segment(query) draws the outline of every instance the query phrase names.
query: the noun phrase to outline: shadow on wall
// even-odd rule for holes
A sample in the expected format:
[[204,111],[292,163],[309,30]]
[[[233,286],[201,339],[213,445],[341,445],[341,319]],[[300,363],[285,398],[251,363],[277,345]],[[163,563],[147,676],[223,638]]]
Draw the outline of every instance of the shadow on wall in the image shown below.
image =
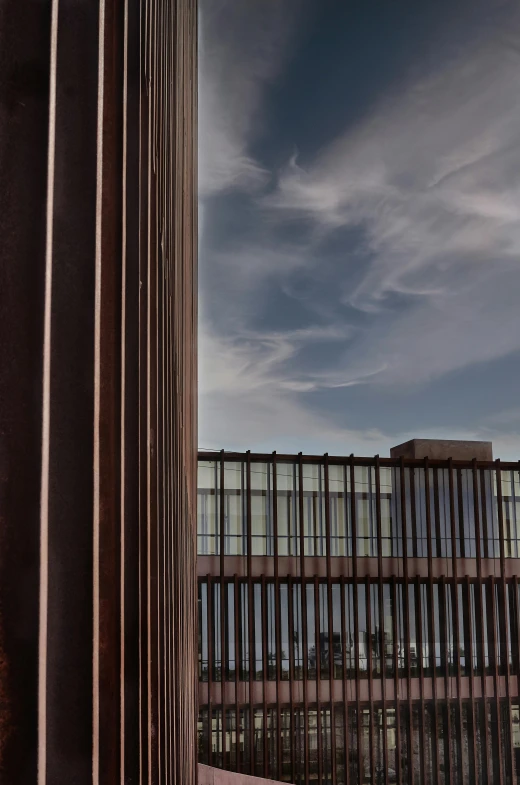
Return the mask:
[[202,764],[198,764],[198,785],[276,785],[277,781],[256,777],[249,775],[230,772],[224,770],[211,767]]

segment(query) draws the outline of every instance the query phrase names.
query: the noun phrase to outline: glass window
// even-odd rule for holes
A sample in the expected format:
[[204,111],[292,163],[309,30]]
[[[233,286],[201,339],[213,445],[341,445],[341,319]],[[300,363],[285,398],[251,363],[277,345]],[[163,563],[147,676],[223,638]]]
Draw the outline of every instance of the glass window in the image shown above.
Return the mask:
[[235,680],[236,657],[235,656],[235,629],[234,594],[234,584],[229,581],[226,585],[226,593],[227,597],[225,627],[227,632],[226,639],[226,680]]
[[494,583],[494,607],[495,629],[496,655],[496,661],[500,672],[505,671],[505,633],[501,609],[502,609],[501,584]]
[[267,636],[268,679],[272,680],[276,680],[276,660],[277,656],[276,633],[275,598],[275,587],[273,582],[268,582],[266,586]]
[[411,469],[414,479],[412,490],[412,497],[415,503],[415,517],[416,539],[417,557],[428,557],[428,551],[427,521],[426,514],[426,489],[425,470],[421,468]]
[[471,646],[472,668],[476,675],[479,671],[480,667],[478,652],[479,652],[478,637],[478,619],[475,595],[475,584],[471,583],[469,586],[469,603],[470,613],[471,635]]
[[276,467],[277,477],[277,518],[278,540],[278,555],[299,555],[299,506],[298,501],[299,479],[299,465],[287,463],[277,463]]
[[421,583],[420,588],[421,608],[420,606],[421,618],[421,630],[422,652],[422,663],[425,674],[430,672],[432,665],[432,656],[430,636],[430,606],[428,594],[428,587],[426,583]]
[[304,551],[305,555],[325,555],[326,550],[325,543],[325,519],[323,485],[323,476],[324,470],[322,465],[304,464],[303,469],[303,485]]
[[309,679],[315,679],[317,662],[315,616],[315,608],[314,585],[309,583],[305,587],[306,591],[307,633],[307,675]]
[[517,471],[508,470],[501,472],[503,528],[505,553],[506,557],[518,558],[520,551],[520,473]]
[[343,674],[343,647],[342,636],[341,613],[341,585],[338,583],[332,583],[332,622],[333,626],[332,633],[333,661],[333,669],[334,679],[342,678]]
[[484,666],[487,674],[489,673],[491,665],[490,652],[490,644],[489,635],[491,627],[488,624],[488,616],[490,612],[487,585],[483,582],[482,587],[482,606],[483,610],[482,617],[483,632],[484,652],[483,650]]
[[394,672],[394,614],[392,594],[392,588],[390,584],[386,582],[383,585],[383,616],[384,648],[383,652],[384,660],[384,668],[387,675],[392,675]]
[[282,680],[288,680],[290,673],[289,669],[290,643],[289,617],[288,596],[288,583],[280,583],[280,613],[281,635],[281,649],[280,653],[281,661],[281,676]]
[[255,680],[262,680],[264,671],[263,664],[263,651],[262,628],[262,587],[259,582],[255,582],[253,586],[253,601],[254,605],[253,612],[254,625],[253,630],[254,644],[254,671],[253,676]]
[[245,464],[240,462],[226,462],[224,474],[224,519],[225,555],[239,555],[247,553],[246,520],[246,511]]
[[441,668],[443,659],[442,654],[442,645],[440,629],[441,625],[440,612],[441,605],[439,599],[440,588],[438,583],[433,583],[433,615],[434,637],[433,648],[435,668],[439,669]]
[[379,471],[380,477],[380,500],[381,530],[382,556],[392,556],[392,537],[393,531],[392,508],[391,502],[392,500],[392,474],[391,469],[382,466]]
[[381,673],[381,658],[380,635],[381,633],[379,611],[379,586],[374,583],[370,583],[370,640],[372,663],[372,671],[375,676]]
[[403,588],[403,584],[399,583],[396,586],[396,600],[397,622],[397,634],[398,638],[397,643],[397,651],[399,674],[404,676],[407,661],[406,652],[406,643],[404,619]]
[[273,518],[272,463],[251,463],[250,471],[251,481],[251,539],[253,555],[273,555],[274,551],[273,538]]
[[303,638],[302,615],[301,583],[293,584],[293,615],[294,633],[293,637],[294,649],[294,678],[300,680],[303,678]]
[[198,616],[199,646],[199,681],[208,682],[208,628],[207,583],[203,582],[199,582],[199,591],[198,604],[199,612]]
[[198,502],[197,519],[197,550],[200,555],[210,555],[219,553],[218,521],[219,499],[219,481],[220,475],[218,461],[200,461],[198,465],[198,493],[197,498]]
[[475,519],[473,483],[473,475],[472,470],[462,469],[459,476],[462,512],[463,532],[463,556],[471,558],[476,558]]
[[219,681],[221,677],[222,655],[221,653],[222,649],[221,647],[222,639],[220,611],[221,605],[221,592],[220,581],[215,581],[213,585],[213,681]]
[[445,586],[445,630],[447,655],[448,663],[447,663],[449,675],[455,675],[457,671],[456,648],[454,623],[453,604],[453,584],[448,582]]
[[352,556],[351,537],[350,482],[350,468],[345,466],[331,465],[329,469],[329,499],[331,552],[331,556]]
[[245,681],[249,680],[250,661],[249,640],[249,615],[248,611],[249,605],[248,588],[248,584],[244,582],[240,584],[240,678]]
[[358,620],[358,666],[362,676],[365,675],[368,669],[368,638],[367,619],[366,596],[366,586],[360,582],[357,586]]
[[357,556],[377,556],[377,525],[376,506],[375,473],[374,467],[355,466],[355,484],[357,531]]
[[457,586],[458,616],[458,650],[461,672],[464,675],[469,675],[469,670],[470,666],[469,655],[470,651],[469,646],[469,632],[468,615],[465,609],[468,608],[468,600],[466,587],[460,583]]
[[410,637],[409,644],[409,654],[411,675],[416,677],[419,673],[419,655],[417,635],[416,615],[415,596],[415,585],[411,583],[408,586],[408,611],[409,633]]
[[320,675],[322,679],[330,679],[329,660],[329,635],[328,612],[328,586],[321,582],[319,585],[319,647],[320,669]]
[[197,732],[198,744],[198,761],[203,764],[207,764],[209,760],[208,751],[209,753],[209,716],[208,709],[201,708],[199,712]]
[[478,485],[482,534],[484,543],[483,556],[490,558],[498,558],[500,555],[499,531],[495,488],[494,473],[490,470],[480,470],[478,477]]
[[352,583],[347,583],[344,585],[345,595],[344,601],[345,619],[345,633],[346,637],[345,644],[347,676],[355,676],[355,670],[356,645],[355,636],[354,596],[354,587]]

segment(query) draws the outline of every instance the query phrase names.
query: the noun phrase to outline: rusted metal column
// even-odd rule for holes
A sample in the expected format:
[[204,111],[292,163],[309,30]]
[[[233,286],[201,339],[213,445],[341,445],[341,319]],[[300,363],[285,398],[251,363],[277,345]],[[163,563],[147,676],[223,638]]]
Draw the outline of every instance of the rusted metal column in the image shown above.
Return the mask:
[[253,697],[254,671],[256,667],[256,661],[254,647],[255,646],[253,628],[255,615],[254,608],[254,598],[251,565],[251,495],[250,491],[251,483],[251,461],[249,450],[246,455],[246,479],[247,487],[246,508],[247,544],[248,548],[247,565],[248,620],[249,654],[249,733],[250,759],[250,773],[255,775],[254,732],[254,701]]
[[380,657],[382,704],[383,744],[383,776],[385,785],[388,781],[388,759],[387,740],[386,717],[386,664],[384,660],[384,612],[383,589],[383,564],[382,541],[381,505],[380,482],[380,464],[379,455],[375,455],[375,462],[376,490],[376,517],[377,533],[378,555],[378,592],[379,614],[379,635]]
[[358,776],[362,769],[362,737],[361,714],[360,687],[359,648],[358,588],[357,553],[357,518],[355,488],[355,461],[354,456],[352,453],[349,460],[350,478],[351,504],[352,540],[352,570],[353,592],[354,616],[355,660],[356,688],[356,710],[357,732],[357,754]]
[[[0,373],[0,604],[4,610],[0,624],[0,779],[13,785],[21,783],[148,781],[166,766],[164,659],[167,604],[163,597],[164,559],[157,550],[169,525],[176,529],[174,582],[180,603],[173,646],[179,680],[172,687],[179,723],[173,736],[174,772],[183,783],[195,782],[196,641],[195,626],[196,275],[195,144],[196,102],[196,3],[192,0],[98,2],[4,0],[0,13],[1,78],[0,169],[4,197],[1,202],[0,329],[2,335]],[[175,336],[167,337],[162,308],[167,260],[179,271],[167,306],[180,314]],[[165,401],[162,348],[172,339],[177,363],[176,384]],[[163,417],[167,405],[176,413],[176,446],[166,443]],[[168,470],[176,477],[174,513],[163,507]],[[161,29],[174,5],[173,36],[165,37]],[[175,83],[175,102],[166,102],[164,86]],[[171,243],[174,225],[185,229]],[[161,130],[168,116],[168,140]],[[169,201],[172,211],[159,209]]]
[[276,700],[277,746],[277,771],[276,775],[279,780],[282,775],[282,744],[281,719],[280,696],[282,643],[280,609],[280,594],[278,540],[277,480],[276,473],[276,452],[273,452],[272,464],[273,478],[273,547],[274,569],[275,613],[275,630],[276,650],[277,654],[276,659]]
[[[477,582],[475,586],[475,602],[476,614],[481,616],[477,620],[477,629],[479,633],[479,639],[477,643],[480,649],[481,685],[481,699],[484,703],[484,745],[481,736],[482,756],[487,776],[489,776],[488,751],[488,739],[489,733],[487,719],[487,684],[484,657],[483,616],[486,611],[482,606],[482,559],[481,534],[484,524],[481,520],[481,510],[479,502],[478,485],[478,472],[477,463],[475,459],[472,464],[472,477],[473,501],[475,520]],[[485,503],[482,503],[482,518],[485,514]]]
[[220,607],[220,679],[221,687],[222,735],[221,744],[223,765],[226,766],[226,682],[227,657],[226,612],[227,603],[226,598],[225,563],[225,454],[223,449],[220,455],[220,463],[219,467],[220,475],[220,508],[219,512],[220,528],[220,532],[219,536],[220,542],[220,576],[219,585]]
[[[504,777],[506,782],[513,781],[514,775],[514,757],[511,708],[511,694],[509,652],[509,632],[507,623],[508,613],[507,606],[508,600],[506,579],[504,529],[501,462],[497,460],[496,465],[498,518],[500,535],[500,575],[499,592],[502,596],[502,603],[499,603],[499,613],[501,617],[500,627],[503,632],[503,638],[501,647],[503,656],[505,660],[506,694],[508,721],[508,737],[506,741],[506,759],[504,763]],[[500,704],[497,700],[497,708],[499,716],[499,728],[501,723],[500,716]]]
[[212,757],[213,753],[212,744],[213,720],[213,672],[214,674],[213,661],[214,656],[213,649],[213,586],[214,586],[212,577],[208,574],[207,577],[207,587],[208,627],[207,631],[208,637],[208,757],[207,759],[210,766],[213,762]]
[[437,720],[438,709],[437,690],[437,681],[435,649],[435,634],[433,590],[433,555],[431,513],[429,465],[427,457],[424,461],[425,485],[425,498],[427,533],[428,585],[428,601],[430,610],[428,624],[431,658],[434,725],[431,729],[432,737],[432,747],[433,748],[431,782],[437,782],[439,769],[438,764],[438,743]]
[[457,655],[456,667],[457,667],[456,681],[457,687],[457,724],[455,729],[459,739],[461,739],[461,751],[462,749],[462,731],[463,727],[462,718],[461,672],[460,661],[459,620],[458,585],[458,561],[456,545],[454,477],[453,460],[450,458],[448,462],[449,494],[449,502],[451,530],[452,564],[453,586],[453,593],[452,597],[453,603],[454,638]]
[[393,647],[394,669],[394,697],[395,711],[396,733],[396,771],[397,781],[401,783],[401,744],[400,721],[400,707],[401,703],[400,696],[400,682],[399,665],[398,646],[397,605],[396,576],[392,574],[391,585],[391,596],[393,615],[392,623],[393,625]]
[[348,712],[347,689],[346,654],[346,646],[345,601],[345,578],[341,575],[340,583],[341,623],[342,659],[342,688],[343,704],[344,722],[343,733],[344,755],[345,785],[350,785],[349,756],[348,733]]
[[325,513],[326,541],[327,598],[328,643],[329,659],[329,691],[330,713],[331,743],[330,757],[331,761],[332,785],[336,785],[336,745],[335,722],[334,677],[333,621],[332,594],[331,563],[331,543],[330,520],[330,498],[329,465],[328,454],[324,456]]
[[308,652],[307,597],[305,559],[304,520],[303,477],[303,468],[302,453],[300,452],[298,458],[299,483],[298,490],[299,534],[301,597],[303,644],[303,679],[304,711],[304,748],[305,770],[305,785],[309,784],[309,728],[308,705]]
[[292,576],[287,575],[288,591],[288,610],[289,632],[291,637],[289,639],[289,678],[290,682],[289,686],[290,692],[290,727],[292,743],[291,744],[291,778],[294,783],[296,778],[295,759],[295,733],[294,710],[294,697],[293,692],[295,679],[294,656],[294,632],[295,628],[294,623],[293,594],[294,583]]
[[406,666],[407,696],[409,723],[408,778],[409,785],[413,785],[414,780],[413,749],[412,697],[410,643],[409,593],[408,556],[407,527],[406,502],[405,473],[404,461],[401,456],[399,465],[402,526],[403,556],[403,602],[404,632],[406,643]]

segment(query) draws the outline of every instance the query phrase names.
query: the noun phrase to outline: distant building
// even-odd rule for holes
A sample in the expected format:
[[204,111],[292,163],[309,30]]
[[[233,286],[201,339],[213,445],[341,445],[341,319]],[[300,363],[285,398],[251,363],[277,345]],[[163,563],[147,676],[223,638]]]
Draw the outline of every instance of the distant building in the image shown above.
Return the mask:
[[200,453],[198,488],[199,664],[199,762],[294,783],[425,783],[465,785],[517,782],[519,774],[520,574],[520,465],[493,462],[490,443],[414,441],[393,449],[391,458],[372,458]]

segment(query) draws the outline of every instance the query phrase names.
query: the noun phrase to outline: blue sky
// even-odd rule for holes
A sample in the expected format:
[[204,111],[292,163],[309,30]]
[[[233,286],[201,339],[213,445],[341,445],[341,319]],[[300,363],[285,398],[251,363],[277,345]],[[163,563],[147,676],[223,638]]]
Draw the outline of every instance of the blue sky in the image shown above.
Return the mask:
[[514,2],[451,0],[200,0],[199,147],[199,383],[199,443],[202,448],[368,455],[387,455],[390,447],[412,437],[492,439],[496,458],[520,459],[520,6]]

